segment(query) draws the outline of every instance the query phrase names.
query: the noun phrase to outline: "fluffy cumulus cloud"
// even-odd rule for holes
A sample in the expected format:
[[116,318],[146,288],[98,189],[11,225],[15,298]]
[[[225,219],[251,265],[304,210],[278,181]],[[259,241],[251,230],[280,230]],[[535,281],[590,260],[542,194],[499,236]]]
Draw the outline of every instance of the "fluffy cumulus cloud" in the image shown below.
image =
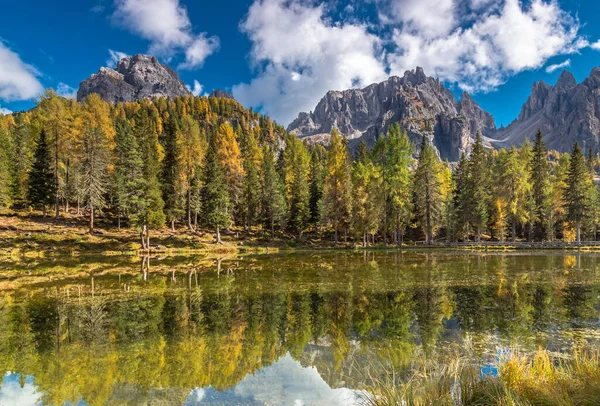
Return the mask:
[[466,27],[461,25],[445,35],[431,37],[420,32],[409,31],[402,27],[394,29],[393,39],[397,49],[389,58],[390,68],[393,73],[399,73],[418,65],[422,66],[428,74],[436,76],[443,80],[456,83],[464,89],[474,91],[485,91],[492,90],[506,81],[508,77],[525,70],[541,68],[549,58],[556,55],[573,53],[588,45],[586,41],[578,36],[579,25],[577,20],[562,10],[556,2],[548,2],[541,0],[533,0],[527,7],[518,0],[505,0],[501,6],[491,13],[479,15],[472,25]]
[[106,62],[107,66],[112,68],[116,67],[117,63],[122,59],[128,56],[130,56],[129,55],[123,52],[117,51],[110,49],[109,50],[109,57]]
[[210,37],[205,33],[195,34],[192,29],[192,25],[185,7],[180,4],[178,0],[115,0],[115,8],[112,18],[113,23],[129,30],[150,42],[149,52],[169,60],[178,53],[183,53],[186,60],[179,65],[180,69],[192,69],[201,67],[205,59],[219,48],[219,41],[217,37]]
[[233,95],[242,103],[253,106],[262,106],[264,112],[270,114],[283,123],[291,121],[297,112],[311,110],[328,89],[344,89],[356,86],[363,86],[384,79],[386,75],[381,39],[368,32],[366,25],[351,23],[334,24],[326,18],[324,6],[280,0],[257,0],[252,4],[245,19],[241,24],[241,29],[252,40],[251,60],[258,73],[252,81],[234,86]]
[[195,96],[199,96],[201,95],[203,90],[203,86],[197,81],[199,80],[194,80],[193,86],[187,85],[186,86],[189,91]]
[[18,54],[7,47],[4,43],[0,41],[0,99],[7,101],[24,100],[35,98],[43,91],[43,87],[38,78],[40,74],[34,67],[23,62]]
[[576,17],[564,11],[555,0],[373,0],[379,16],[380,24],[361,23],[361,16],[357,14],[342,21],[334,22],[323,4],[293,0],[255,0],[239,28],[252,40],[250,59],[258,73],[252,81],[233,86],[234,96],[243,103],[261,107],[283,124],[290,122],[298,112],[312,110],[327,90],[341,90],[365,85],[422,66],[427,74],[472,92],[492,91],[519,72],[542,68],[550,58],[560,55],[568,55],[590,46],[600,50],[600,42],[591,44],[579,34],[580,24]]
[[571,61],[572,60],[568,59],[561,63],[549,65],[545,70],[547,73],[551,73],[557,70],[565,68],[570,66],[571,65]]

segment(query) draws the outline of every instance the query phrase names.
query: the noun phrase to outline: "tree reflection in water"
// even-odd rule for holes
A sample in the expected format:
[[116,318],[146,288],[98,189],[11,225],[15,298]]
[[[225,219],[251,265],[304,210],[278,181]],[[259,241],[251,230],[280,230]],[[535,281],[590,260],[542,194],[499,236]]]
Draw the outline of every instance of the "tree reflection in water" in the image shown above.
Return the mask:
[[[152,259],[145,257],[138,263],[120,259],[61,259],[31,263],[4,263],[0,272],[0,370],[7,371],[0,393],[0,397],[15,396],[13,380],[18,380],[25,393],[40,393],[45,404],[84,401],[89,404],[165,401],[180,404],[202,398],[202,402],[264,404],[267,396],[275,404],[287,404],[295,399],[355,399],[371,378],[359,372],[366,366],[377,373],[377,365],[390,364],[400,373],[416,353],[435,356],[467,336],[480,353],[495,352],[496,345],[546,346],[560,351],[575,343],[597,339],[600,281],[596,255],[583,255],[575,260],[559,255],[469,255],[408,252],[346,253],[339,252],[235,257],[215,260],[199,257]],[[30,276],[22,270],[27,267],[34,270]]]

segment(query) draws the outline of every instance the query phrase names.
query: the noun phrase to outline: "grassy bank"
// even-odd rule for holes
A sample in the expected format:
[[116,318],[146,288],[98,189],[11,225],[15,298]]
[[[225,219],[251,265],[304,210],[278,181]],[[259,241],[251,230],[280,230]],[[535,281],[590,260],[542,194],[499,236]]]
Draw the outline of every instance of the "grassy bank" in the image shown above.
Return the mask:
[[486,364],[476,357],[459,355],[442,360],[428,360],[422,357],[412,361],[410,366],[411,374],[407,377],[396,371],[389,370],[386,378],[376,378],[368,391],[374,395],[366,397],[365,406],[405,405],[409,406],[442,405],[571,405],[600,405],[600,349],[596,348],[574,349],[570,354],[557,354],[540,348],[532,354],[510,352],[491,364]]

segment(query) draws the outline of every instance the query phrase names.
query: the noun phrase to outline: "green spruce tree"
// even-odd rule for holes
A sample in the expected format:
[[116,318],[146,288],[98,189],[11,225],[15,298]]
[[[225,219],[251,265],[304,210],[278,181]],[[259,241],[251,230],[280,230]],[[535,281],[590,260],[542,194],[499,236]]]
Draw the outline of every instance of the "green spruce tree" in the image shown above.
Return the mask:
[[232,218],[229,194],[225,173],[225,169],[219,160],[214,135],[210,141],[204,164],[202,188],[200,192],[202,212],[202,217],[206,226],[215,230],[216,243],[222,244],[221,235],[221,229],[229,227]]
[[56,184],[52,167],[52,160],[48,146],[45,131],[42,130],[34,152],[33,163],[29,174],[28,191],[28,200],[31,205],[42,209],[45,217],[47,214],[47,206],[53,203],[56,195]]
[[569,169],[567,176],[567,187],[564,192],[564,196],[567,218],[573,225],[575,229],[577,243],[581,242],[581,228],[582,224],[590,214],[590,191],[592,180],[584,155],[577,142],[574,143]]
[[414,199],[417,216],[420,225],[426,238],[426,244],[431,245],[433,241],[434,233],[439,221],[441,214],[441,207],[442,201],[440,175],[440,165],[434,148],[430,144],[425,136],[423,136],[420,152],[414,177]]
[[549,195],[549,165],[547,157],[547,152],[541,132],[538,128],[536,135],[531,158],[530,168],[531,190],[531,201],[530,220],[531,234],[530,238],[539,241],[546,239],[548,234],[548,207],[549,203],[548,199]]

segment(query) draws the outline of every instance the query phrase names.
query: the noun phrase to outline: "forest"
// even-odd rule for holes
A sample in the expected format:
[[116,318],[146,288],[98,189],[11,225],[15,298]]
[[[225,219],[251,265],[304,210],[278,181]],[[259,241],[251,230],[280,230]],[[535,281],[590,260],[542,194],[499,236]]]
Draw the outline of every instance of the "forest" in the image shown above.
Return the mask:
[[547,151],[540,131],[518,148],[488,149],[478,134],[469,154],[463,155],[458,163],[440,162],[436,149],[426,137],[415,143],[396,123],[369,148],[364,142],[350,152],[347,140],[334,130],[326,147],[300,140],[274,121],[229,99],[186,96],[170,99],[160,98],[111,105],[93,93],[82,103],[60,97],[49,89],[30,111],[0,116],[0,205],[4,209],[60,218],[66,214],[88,218],[91,233],[98,218],[117,228],[137,228],[143,250],[150,246],[150,230],[167,227],[195,232],[202,230],[214,233],[216,243],[221,243],[221,232],[234,229],[240,234],[258,230],[265,239],[281,237],[302,240],[307,234],[324,241],[367,245],[451,241],[579,241],[597,239],[600,203],[595,176],[598,157],[574,143],[571,154]]

